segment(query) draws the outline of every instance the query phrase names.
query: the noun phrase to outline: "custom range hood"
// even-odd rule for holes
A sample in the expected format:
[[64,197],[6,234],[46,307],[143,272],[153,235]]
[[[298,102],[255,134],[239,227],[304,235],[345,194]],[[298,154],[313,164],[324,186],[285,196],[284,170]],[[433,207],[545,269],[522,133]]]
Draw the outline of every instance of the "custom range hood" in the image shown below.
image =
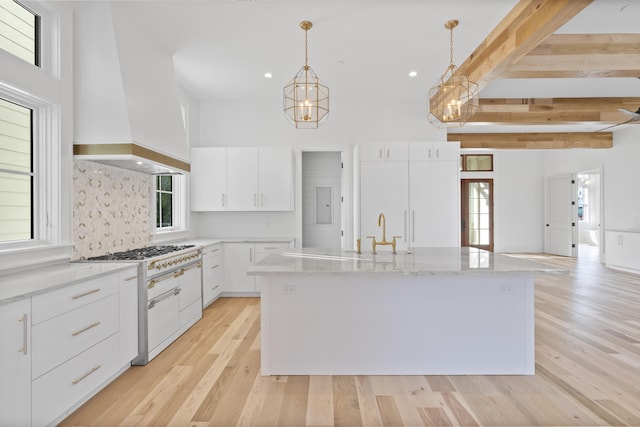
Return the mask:
[[139,29],[121,9],[118,2],[71,2],[74,14],[74,157],[150,174],[181,174],[190,171],[188,143],[180,97],[171,56],[161,49]]

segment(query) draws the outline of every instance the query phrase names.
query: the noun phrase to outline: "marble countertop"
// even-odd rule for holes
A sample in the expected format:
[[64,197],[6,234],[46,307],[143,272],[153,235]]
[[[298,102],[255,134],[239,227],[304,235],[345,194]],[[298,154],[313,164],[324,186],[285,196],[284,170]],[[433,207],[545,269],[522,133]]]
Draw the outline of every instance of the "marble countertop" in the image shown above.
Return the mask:
[[219,243],[269,243],[273,242],[284,243],[290,242],[296,239],[292,237],[246,237],[224,238],[213,238],[201,237],[203,238],[190,239],[178,242],[178,243],[189,244],[193,244],[197,246],[206,246]]
[[62,263],[14,273],[3,276],[0,280],[0,305],[21,299],[26,298],[75,284],[90,279],[129,268],[137,268],[137,264],[127,263],[87,263],[83,262],[73,263]]
[[365,273],[411,275],[433,275],[505,273],[568,274],[569,270],[526,259],[519,255],[497,254],[473,248],[416,248],[410,252],[402,251],[395,255],[388,252],[382,252],[377,254],[367,253],[358,254],[353,251],[344,251],[337,249],[326,249],[305,248],[301,249],[291,249],[270,255],[248,270],[248,275],[303,274],[361,274]]

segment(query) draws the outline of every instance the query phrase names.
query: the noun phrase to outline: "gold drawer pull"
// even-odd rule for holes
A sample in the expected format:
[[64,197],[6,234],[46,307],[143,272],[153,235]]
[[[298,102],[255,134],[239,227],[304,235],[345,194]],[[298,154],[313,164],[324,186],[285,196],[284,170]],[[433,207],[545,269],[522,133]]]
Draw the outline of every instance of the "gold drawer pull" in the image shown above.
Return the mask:
[[213,269],[217,268],[221,265],[217,264],[212,266],[209,268]]
[[133,276],[125,279],[125,281],[130,281],[136,279],[137,279],[138,276],[136,275],[137,276]]
[[28,353],[28,318],[27,314],[23,314],[23,316],[22,317],[18,319],[18,321],[24,323],[22,324],[23,328],[23,346],[17,350],[25,355]]
[[80,377],[77,378],[72,381],[72,384],[75,385],[79,383],[90,375],[96,371],[101,368],[101,365],[96,365],[96,366],[91,369],[91,370]]
[[98,288],[93,290],[85,292],[84,293],[73,296],[72,299],[78,299],[100,291],[102,289]]
[[77,336],[84,332],[85,332],[101,324],[101,322],[96,322],[82,329],[72,333],[72,336]]
[[216,286],[211,289],[213,290],[218,289],[220,286],[221,285],[216,285]]

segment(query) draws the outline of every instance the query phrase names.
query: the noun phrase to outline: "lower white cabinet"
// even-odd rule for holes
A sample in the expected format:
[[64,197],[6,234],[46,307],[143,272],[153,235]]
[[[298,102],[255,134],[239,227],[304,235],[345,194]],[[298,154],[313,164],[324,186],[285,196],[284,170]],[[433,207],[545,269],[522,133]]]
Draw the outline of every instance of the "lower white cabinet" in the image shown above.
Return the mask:
[[640,232],[606,231],[605,236],[606,266],[610,268],[614,268],[634,272],[640,271]]
[[2,340],[0,348],[0,426],[26,426],[31,425],[31,330],[30,324],[31,318],[31,302],[29,298],[0,306],[0,336]]
[[293,246],[293,241],[282,242],[281,240],[275,242],[260,242],[246,243],[248,242],[236,243],[232,242],[224,244],[224,284],[223,289],[226,294],[238,296],[245,294],[248,296],[256,295],[260,290],[256,288],[256,280],[254,276],[249,276],[246,274],[249,267],[260,261],[270,253],[276,252]]
[[222,243],[215,244],[203,247],[203,253],[202,286],[203,308],[209,305],[218,298],[222,291],[224,274],[223,262]]
[[40,426],[56,424],[96,393],[128,366],[138,353],[138,270],[132,267],[0,306],[0,397],[0,426]]

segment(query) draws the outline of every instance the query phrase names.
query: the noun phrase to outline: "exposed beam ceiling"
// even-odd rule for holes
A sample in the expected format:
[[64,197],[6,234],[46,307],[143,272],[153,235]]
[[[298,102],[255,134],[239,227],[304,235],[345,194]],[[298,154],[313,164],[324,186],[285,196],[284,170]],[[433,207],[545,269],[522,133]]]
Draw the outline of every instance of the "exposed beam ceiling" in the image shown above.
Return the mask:
[[479,133],[447,134],[448,141],[460,141],[460,147],[468,149],[481,148],[504,149],[557,149],[580,148],[612,148],[612,133],[605,133],[585,132],[583,133]]
[[551,36],[521,59],[514,63],[505,70],[501,77],[506,78],[572,78],[595,77],[640,77],[640,34],[556,34]]
[[480,106],[478,112],[469,120],[469,124],[495,124],[528,125],[600,123],[604,126],[623,122],[630,117],[618,111],[619,107],[634,111],[640,106],[640,98],[636,97],[622,98],[611,98],[490,98],[480,99]]
[[502,78],[511,67],[530,52],[591,3],[594,0],[521,0],[494,29],[458,69],[457,74],[466,75],[469,79],[478,83],[481,89],[496,78]]

